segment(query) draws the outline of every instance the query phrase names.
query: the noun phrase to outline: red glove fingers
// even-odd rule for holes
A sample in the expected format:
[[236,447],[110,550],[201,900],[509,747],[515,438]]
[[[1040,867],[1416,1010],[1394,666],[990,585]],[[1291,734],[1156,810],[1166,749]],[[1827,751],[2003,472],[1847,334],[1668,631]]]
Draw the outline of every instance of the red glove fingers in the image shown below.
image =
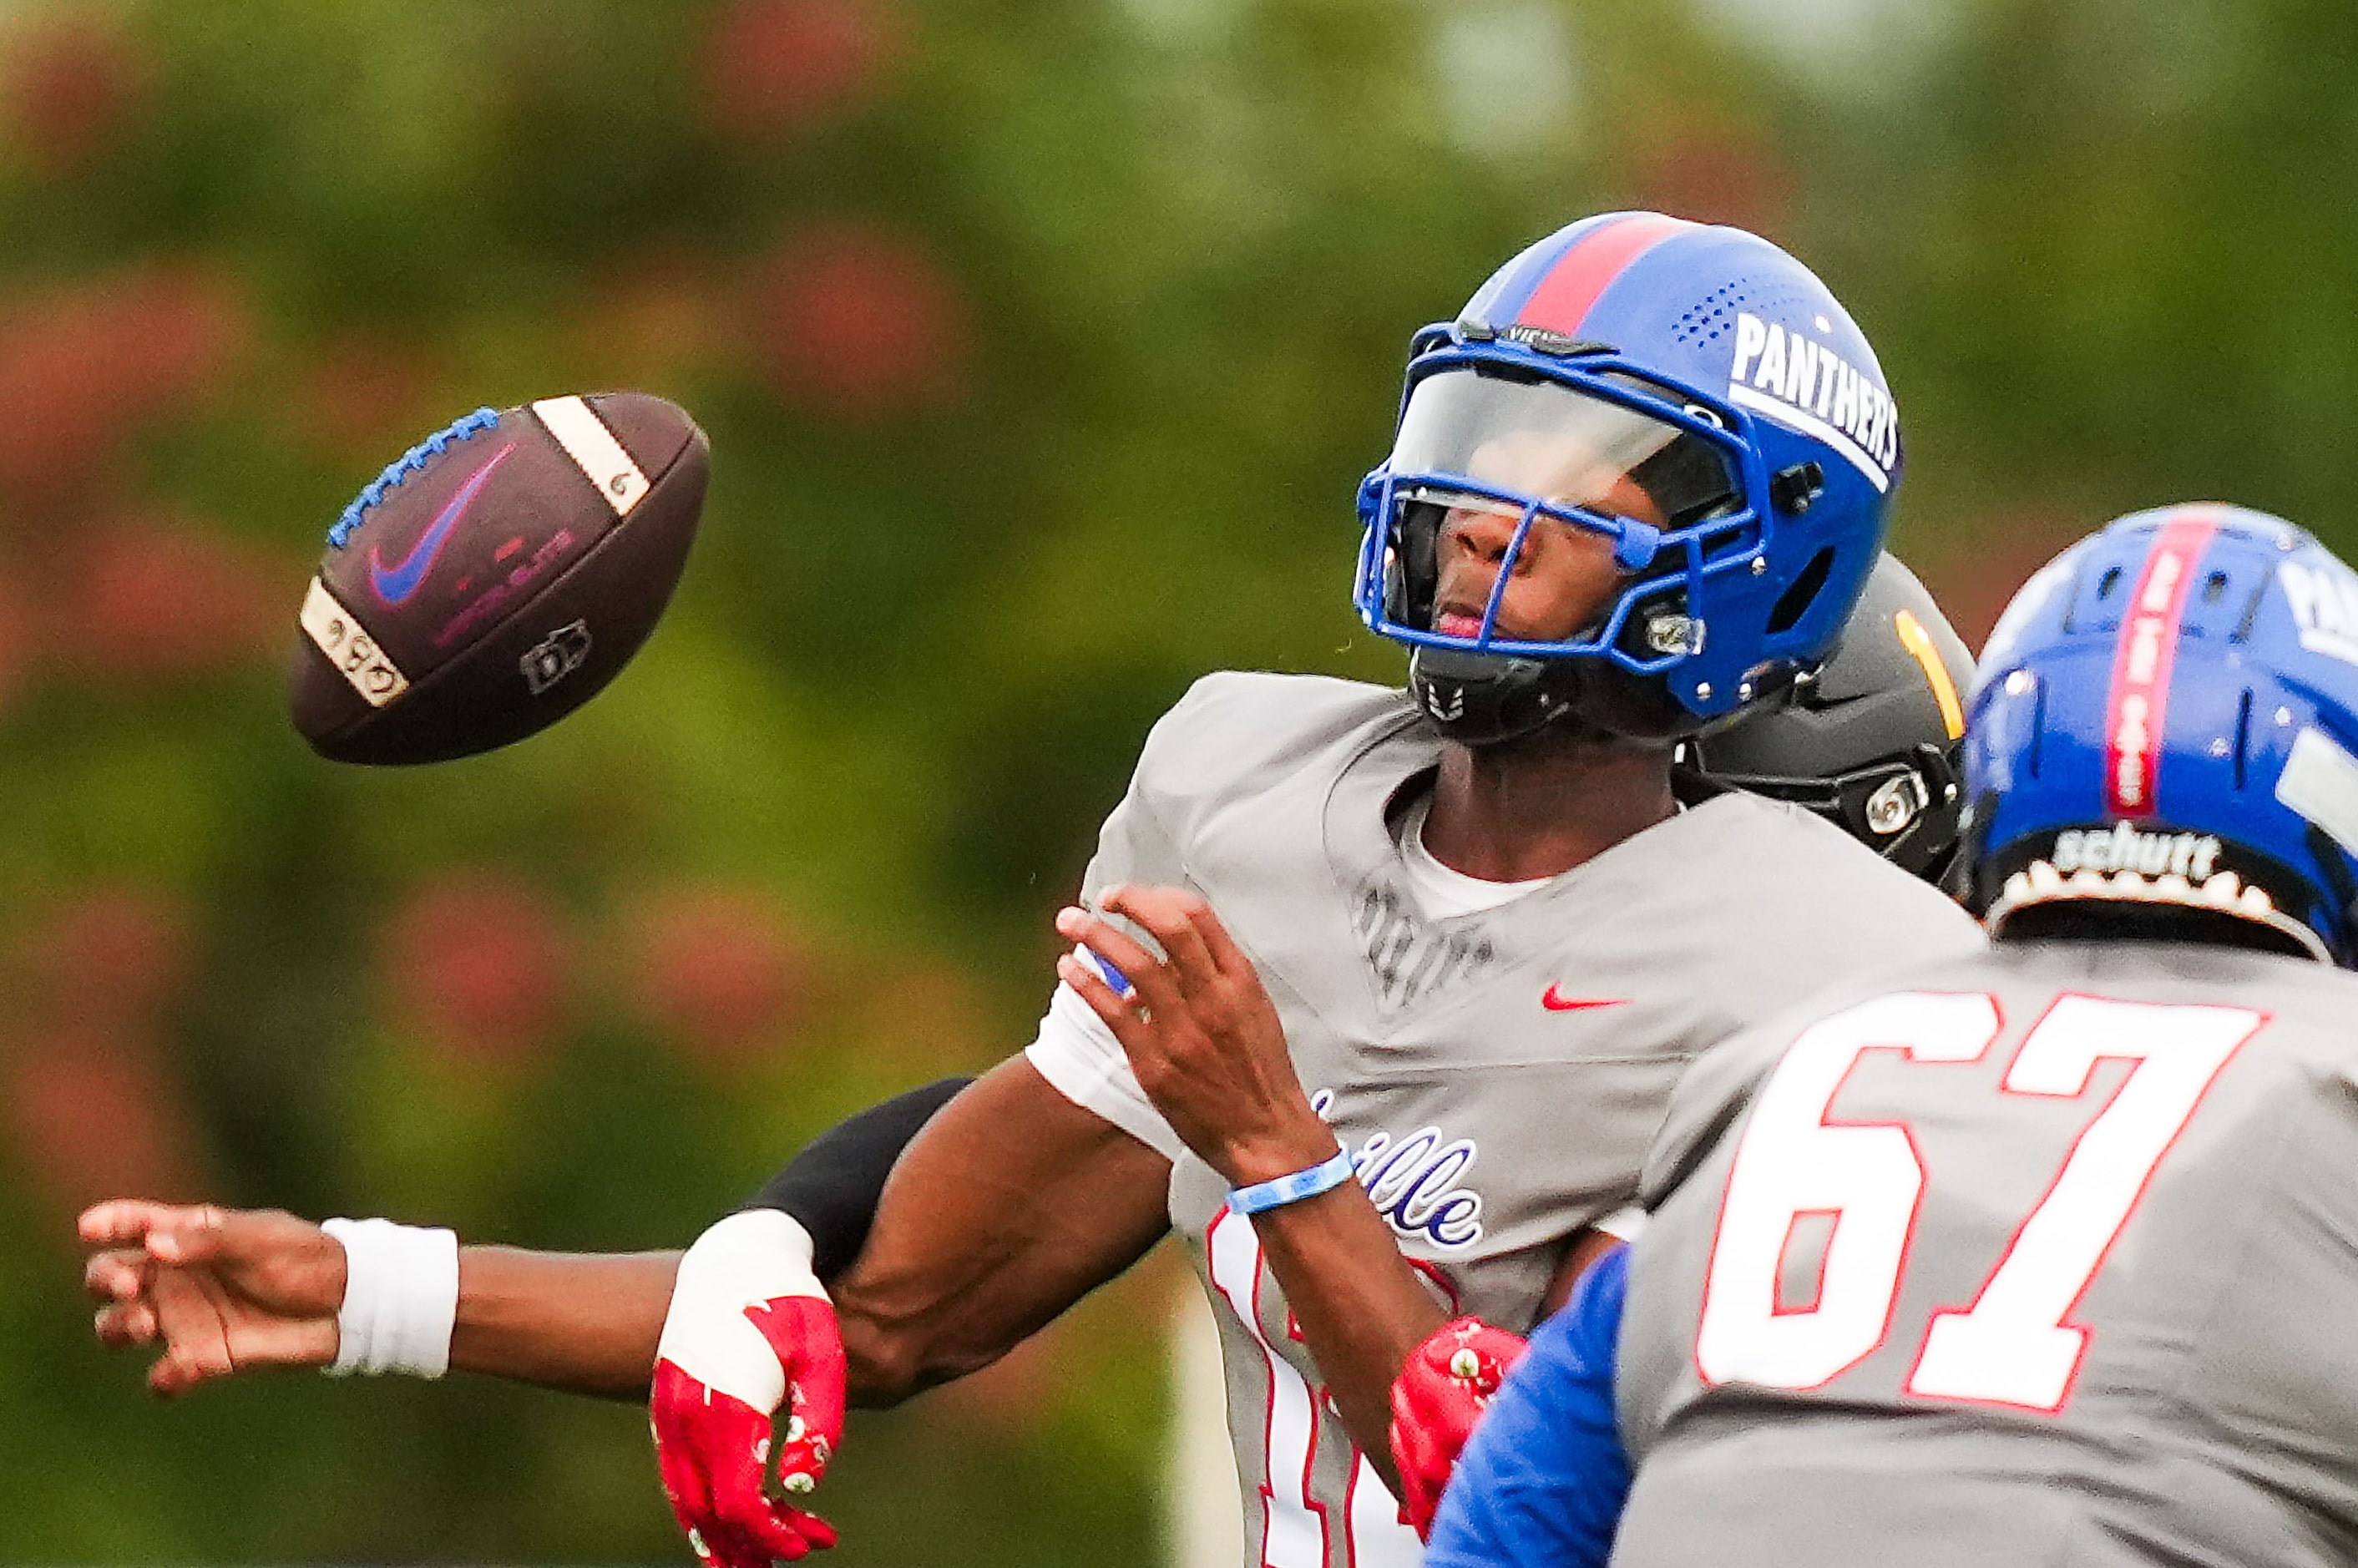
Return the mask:
[[[775,1352],[788,1378],[788,1420],[777,1453],[777,1468],[783,1488],[795,1495],[806,1494],[817,1485],[841,1442],[845,1415],[848,1363],[832,1308],[827,1301],[804,1295],[777,1299],[746,1314]],[[832,1531],[821,1545],[833,1545]]]
[[1433,1333],[1410,1355],[1392,1388],[1390,1445],[1404,1487],[1401,1518],[1414,1527],[1421,1539],[1428,1535],[1455,1463],[1490,1399],[1528,1345],[1522,1337],[1485,1325],[1471,1316],[1459,1318]]
[[806,1554],[813,1543],[782,1519],[775,1529],[751,1530],[738,1520],[768,1511],[762,1490],[769,1444],[769,1418],[730,1396],[715,1393],[668,1362],[658,1364],[651,1409],[661,1478],[675,1514],[699,1559],[716,1568],[767,1568],[774,1559],[797,1560]]
[[763,1568],[835,1544],[835,1533],[824,1521],[771,1495],[767,1487],[775,1421],[784,1422],[776,1448],[783,1489],[798,1497],[815,1488],[841,1440],[847,1368],[836,1317],[810,1268],[811,1242],[798,1224],[778,1211],[756,1209],[734,1214],[713,1225],[682,1258],[661,1342],[649,1406],[661,1476],[674,1511],[700,1559],[717,1568]]

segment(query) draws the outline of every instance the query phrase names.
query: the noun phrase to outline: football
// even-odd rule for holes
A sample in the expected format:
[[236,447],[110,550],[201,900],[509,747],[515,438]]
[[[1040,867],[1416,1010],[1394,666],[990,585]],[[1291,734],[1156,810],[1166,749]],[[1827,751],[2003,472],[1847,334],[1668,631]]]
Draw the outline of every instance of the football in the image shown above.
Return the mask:
[[413,447],[363,490],[330,530],[328,547],[301,604],[289,701],[296,728],[321,756],[350,762],[406,765],[472,755],[528,737],[583,704],[618,674],[654,629],[680,576],[699,517],[708,476],[708,443],[691,417],[675,404],[646,394],[611,393],[552,398],[502,412],[481,408]]

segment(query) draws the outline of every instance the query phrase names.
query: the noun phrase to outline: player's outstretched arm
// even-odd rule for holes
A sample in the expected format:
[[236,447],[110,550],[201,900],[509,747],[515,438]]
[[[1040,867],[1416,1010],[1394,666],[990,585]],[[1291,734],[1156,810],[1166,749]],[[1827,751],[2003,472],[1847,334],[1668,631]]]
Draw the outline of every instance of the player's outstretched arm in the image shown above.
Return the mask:
[[[150,1378],[158,1393],[178,1394],[207,1379],[268,1366],[333,1366],[343,1343],[338,1321],[348,1299],[346,1247],[325,1228],[287,1213],[119,1200],[92,1207],[80,1222],[99,1338],[114,1347],[162,1346]],[[455,1247],[457,1299],[448,1325],[446,1365],[570,1391],[618,1398],[644,1398],[681,1254],[675,1252],[609,1255],[557,1254],[495,1246]],[[969,1079],[928,1084],[855,1116],[814,1141],[753,1200],[795,1217],[817,1238],[818,1277],[829,1279],[860,1249],[892,1162],[918,1128]]]
[[209,1379],[268,1367],[332,1367],[342,1357],[359,1370],[394,1369],[384,1357],[404,1357],[397,1369],[435,1373],[456,1367],[566,1390],[621,1398],[644,1397],[679,1254],[568,1255],[497,1247],[455,1247],[456,1299],[427,1310],[436,1323],[383,1321],[386,1343],[373,1348],[355,1344],[340,1322],[351,1283],[346,1246],[321,1227],[289,1214],[120,1200],[96,1206],[81,1217],[86,1287],[101,1304],[94,1323],[100,1340],[113,1346],[161,1347],[148,1380],[158,1394],[180,1394]]
[[[1161,1232],[1167,1162],[1102,1121],[1071,1105],[1019,1060],[1001,1070],[979,1106],[1023,1139],[1020,1160],[992,1153],[968,1099],[897,1204],[885,1203],[884,1242],[842,1281],[854,1398],[887,1404],[924,1386],[989,1363],[1076,1298],[1131,1262]],[[95,1329],[103,1343],[161,1353],[149,1376],[157,1392],[174,1395],[204,1381],[267,1367],[332,1367],[345,1345],[338,1319],[347,1302],[345,1244],[318,1224],[284,1213],[127,1200],[102,1203],[81,1216],[86,1288],[99,1303]],[[449,1311],[445,1365],[572,1392],[644,1399],[682,1254],[560,1254],[499,1246],[458,1246],[456,1306]],[[764,1196],[805,1219],[819,1237],[822,1275],[833,1276],[867,1234],[876,1177],[867,1166],[890,1163],[915,1124],[931,1115],[956,1084],[914,1091],[854,1123],[881,1119],[885,1141],[842,1168],[816,1170]],[[1026,1250],[1027,1238],[1051,1250],[1002,1275],[961,1255],[956,1239],[1005,1258]],[[925,1196],[931,1168],[960,1185],[958,1202]],[[1026,1190],[1058,1211],[1052,1221],[1023,1212]],[[981,1160],[993,1170],[971,1180],[957,1172],[959,1161]],[[845,1164],[824,1137],[808,1153]]]
[[830,1285],[848,1352],[853,1403],[882,1405],[992,1363],[1092,1290],[1124,1271],[1166,1233],[1169,1162],[1163,1155],[1067,1098],[1021,1054],[1007,1060],[957,1095],[927,1122],[895,1163],[861,1251]]
[[569,1392],[634,1400],[646,1398],[660,1334],[682,1255],[672,1250],[623,1254],[555,1253],[482,1244],[460,1249],[460,1300],[450,1338],[449,1365],[455,1368]]

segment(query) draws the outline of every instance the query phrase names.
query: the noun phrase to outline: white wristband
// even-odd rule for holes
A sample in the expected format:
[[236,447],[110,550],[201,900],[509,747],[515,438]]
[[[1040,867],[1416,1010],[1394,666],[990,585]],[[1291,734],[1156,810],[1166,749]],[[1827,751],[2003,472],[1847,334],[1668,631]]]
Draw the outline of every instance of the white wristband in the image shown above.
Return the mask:
[[446,1373],[459,1297],[459,1245],[454,1231],[408,1227],[383,1219],[329,1219],[320,1227],[343,1245],[348,1280],[338,1318],[340,1349],[328,1375],[400,1373],[436,1379]]

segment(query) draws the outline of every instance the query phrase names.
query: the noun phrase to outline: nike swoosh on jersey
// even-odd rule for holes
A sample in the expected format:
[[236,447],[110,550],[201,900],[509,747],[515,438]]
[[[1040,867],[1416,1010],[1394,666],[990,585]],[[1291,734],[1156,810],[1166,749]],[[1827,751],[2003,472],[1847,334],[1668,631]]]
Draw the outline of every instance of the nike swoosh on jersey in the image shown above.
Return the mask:
[[503,448],[466,481],[401,563],[388,569],[383,565],[373,546],[370,557],[371,586],[381,602],[398,607],[415,594],[465,511],[499,463],[514,449],[514,442]]
[[1556,985],[1552,984],[1542,997],[1542,1005],[1550,1011],[1567,1011],[1606,1008],[1628,1004],[1628,999],[1601,999],[1563,996]]

